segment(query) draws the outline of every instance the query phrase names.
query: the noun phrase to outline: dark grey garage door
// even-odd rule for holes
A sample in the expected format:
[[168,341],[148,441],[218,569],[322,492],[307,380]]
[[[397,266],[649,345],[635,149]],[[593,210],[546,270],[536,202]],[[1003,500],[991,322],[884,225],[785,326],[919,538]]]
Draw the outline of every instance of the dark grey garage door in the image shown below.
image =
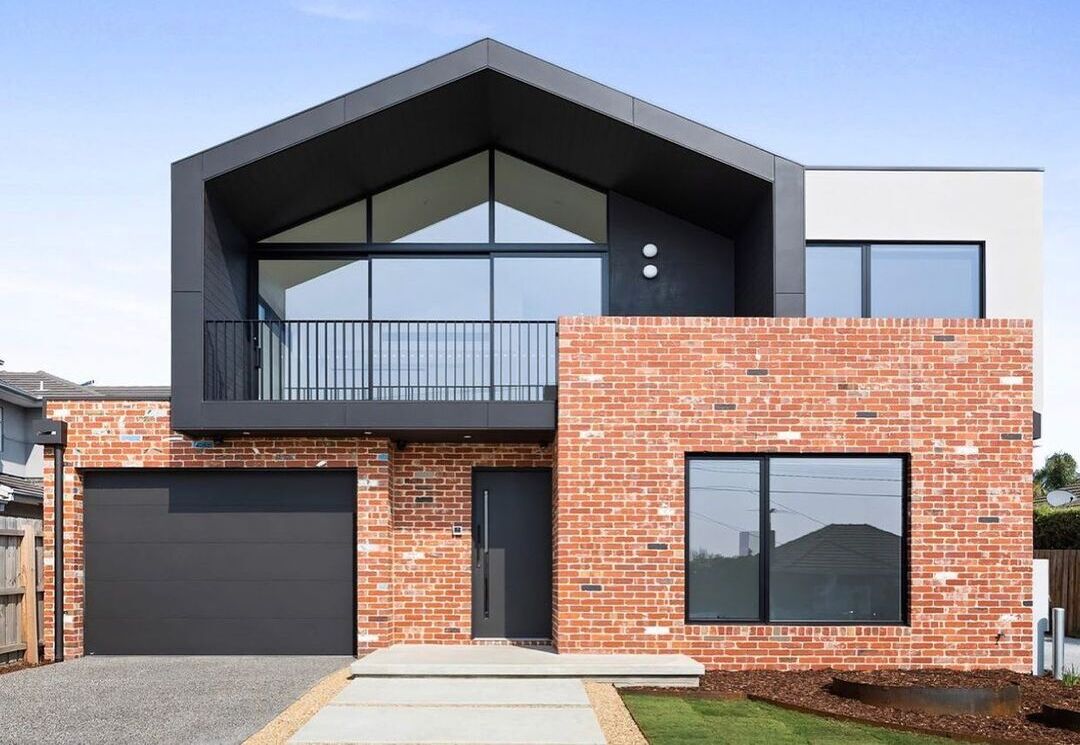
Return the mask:
[[84,532],[86,566],[85,647],[89,654],[353,654],[354,644],[355,473],[336,471],[178,471],[128,470],[85,473]]

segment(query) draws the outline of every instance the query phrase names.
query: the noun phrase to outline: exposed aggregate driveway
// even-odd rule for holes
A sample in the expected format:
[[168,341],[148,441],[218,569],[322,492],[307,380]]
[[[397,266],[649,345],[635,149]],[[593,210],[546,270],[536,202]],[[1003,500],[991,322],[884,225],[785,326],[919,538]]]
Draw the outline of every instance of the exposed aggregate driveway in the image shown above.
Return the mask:
[[183,744],[238,743],[255,733],[322,678],[354,661],[348,657],[185,657],[99,657],[94,656],[0,675],[0,743],[26,745],[32,743],[160,743]]

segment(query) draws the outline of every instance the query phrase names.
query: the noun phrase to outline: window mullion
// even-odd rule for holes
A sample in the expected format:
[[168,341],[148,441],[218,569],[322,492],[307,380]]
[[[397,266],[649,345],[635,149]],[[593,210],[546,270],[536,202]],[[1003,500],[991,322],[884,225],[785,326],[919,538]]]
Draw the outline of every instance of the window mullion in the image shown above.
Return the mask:
[[871,262],[872,254],[871,247],[868,243],[862,246],[862,316],[865,318],[870,318],[872,314],[871,293],[872,271]]
[[760,457],[759,462],[759,520],[761,535],[759,542],[759,586],[760,590],[759,603],[759,617],[762,622],[768,623],[770,618],[769,607],[769,557],[771,546],[771,523],[769,509],[769,476],[768,461],[767,457]]
[[494,149],[489,149],[488,154],[488,216],[489,220],[488,231],[488,244],[495,244],[495,153]]

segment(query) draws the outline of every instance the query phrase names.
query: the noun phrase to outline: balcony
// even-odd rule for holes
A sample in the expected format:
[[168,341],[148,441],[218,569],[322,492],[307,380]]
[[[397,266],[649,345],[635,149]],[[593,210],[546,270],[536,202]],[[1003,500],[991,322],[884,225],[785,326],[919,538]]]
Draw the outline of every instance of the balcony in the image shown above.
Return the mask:
[[240,320],[205,322],[204,355],[206,367],[204,399],[208,401],[286,403],[315,402],[367,403],[392,402],[441,404],[554,402],[557,364],[556,321],[369,321]]

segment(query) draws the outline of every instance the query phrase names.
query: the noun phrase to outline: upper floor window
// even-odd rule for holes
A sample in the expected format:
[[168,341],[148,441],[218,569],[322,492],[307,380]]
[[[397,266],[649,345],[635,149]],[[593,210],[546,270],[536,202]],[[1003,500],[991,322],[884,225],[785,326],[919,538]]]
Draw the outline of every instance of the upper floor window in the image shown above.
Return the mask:
[[355,243],[452,244],[604,244],[607,239],[607,199],[604,193],[499,151],[487,150],[436,169],[262,240],[263,243]]
[[982,246],[978,244],[823,243],[808,245],[806,249],[806,316],[812,317],[972,318],[981,317],[983,311]]

